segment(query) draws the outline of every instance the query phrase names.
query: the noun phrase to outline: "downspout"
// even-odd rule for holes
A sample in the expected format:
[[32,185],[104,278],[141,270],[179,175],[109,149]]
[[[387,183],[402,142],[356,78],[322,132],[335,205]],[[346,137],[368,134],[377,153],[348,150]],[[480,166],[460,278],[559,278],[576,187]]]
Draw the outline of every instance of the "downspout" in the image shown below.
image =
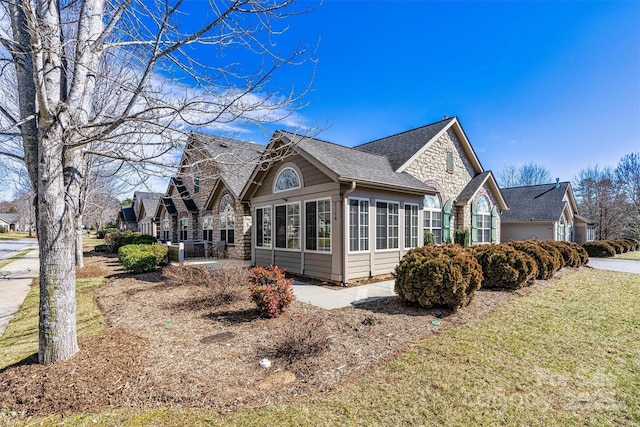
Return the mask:
[[342,286],[347,287],[348,285],[347,279],[348,269],[348,259],[349,231],[348,227],[349,209],[347,201],[348,195],[355,191],[356,187],[356,182],[352,181],[349,188],[343,193],[343,240],[342,238],[343,245],[342,268],[342,275],[343,281]]

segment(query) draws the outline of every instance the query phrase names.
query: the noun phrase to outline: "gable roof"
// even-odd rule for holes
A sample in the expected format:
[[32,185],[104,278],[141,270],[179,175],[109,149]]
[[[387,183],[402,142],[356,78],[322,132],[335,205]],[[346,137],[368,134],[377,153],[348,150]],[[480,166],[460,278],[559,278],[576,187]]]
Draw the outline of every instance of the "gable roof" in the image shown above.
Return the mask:
[[[140,212],[144,211],[144,215],[141,219],[139,216],[138,220],[149,219],[154,217],[157,208],[159,203],[162,195],[158,193],[156,197],[152,197],[146,198],[141,200],[141,207]],[[155,192],[151,194],[156,194]]]
[[128,223],[137,223],[136,216],[134,210],[132,206],[122,206],[120,215],[123,220]]
[[492,192],[498,206],[501,211],[505,211],[510,209],[510,206],[503,196],[491,171],[485,171],[479,174],[478,174],[471,179],[455,200],[455,205],[465,205],[474,197],[480,188],[481,188],[487,183],[489,188]]
[[483,169],[461,125],[456,117],[451,117],[431,124],[359,145],[353,148],[357,150],[380,155],[387,157],[394,170],[401,172],[417,157],[429,146],[432,141],[436,140],[444,133],[450,129],[454,131],[474,170],[479,174]]
[[254,143],[236,140],[224,137],[193,133],[190,137],[199,143],[206,151],[208,155],[216,164],[221,178],[229,190],[233,192],[236,197],[238,197],[252,173],[262,154],[265,147]]
[[297,152],[336,181],[341,182],[355,182],[377,187],[394,188],[425,193],[435,193],[436,190],[405,172],[396,172],[391,165],[386,157],[357,150],[332,143],[279,130],[274,137],[275,139],[284,138],[295,145]]
[[11,213],[0,213],[0,220],[1,220],[9,224],[16,224],[18,223],[20,219],[20,215],[19,214]]
[[529,186],[503,188],[502,193],[505,199],[510,206],[510,210],[502,213],[501,217],[501,221],[506,222],[539,221],[558,221],[561,217],[566,204],[563,197],[568,194],[574,213],[578,213],[569,182],[558,182],[557,187],[555,183]]

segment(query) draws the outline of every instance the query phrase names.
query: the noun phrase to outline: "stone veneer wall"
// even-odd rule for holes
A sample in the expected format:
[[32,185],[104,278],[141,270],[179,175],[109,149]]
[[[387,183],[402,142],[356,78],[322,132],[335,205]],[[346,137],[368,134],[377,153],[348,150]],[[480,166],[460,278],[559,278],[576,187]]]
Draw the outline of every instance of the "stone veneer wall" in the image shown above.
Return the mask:
[[240,203],[230,192],[223,192],[216,200],[212,210],[213,216],[213,233],[214,241],[217,241],[220,237],[219,204],[224,194],[231,194],[235,202],[234,207],[235,213],[234,218],[235,220],[234,235],[235,244],[227,246],[227,254],[229,258],[247,260],[251,258],[251,215],[250,210],[247,205]]

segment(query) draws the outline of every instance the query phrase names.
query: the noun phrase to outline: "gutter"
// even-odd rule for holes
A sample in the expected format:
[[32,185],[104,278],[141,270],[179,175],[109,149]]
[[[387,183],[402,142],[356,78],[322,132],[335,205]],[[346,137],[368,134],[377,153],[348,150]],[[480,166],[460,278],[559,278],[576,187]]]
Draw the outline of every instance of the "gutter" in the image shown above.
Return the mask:
[[355,191],[357,185],[356,181],[352,181],[349,188],[342,194],[343,200],[342,199],[343,207],[343,240],[342,238],[343,245],[342,268],[343,286],[346,287],[348,286],[347,278],[348,270],[348,247],[349,241],[348,237],[349,235],[348,224],[348,220],[349,216],[347,198],[348,200],[348,195]]

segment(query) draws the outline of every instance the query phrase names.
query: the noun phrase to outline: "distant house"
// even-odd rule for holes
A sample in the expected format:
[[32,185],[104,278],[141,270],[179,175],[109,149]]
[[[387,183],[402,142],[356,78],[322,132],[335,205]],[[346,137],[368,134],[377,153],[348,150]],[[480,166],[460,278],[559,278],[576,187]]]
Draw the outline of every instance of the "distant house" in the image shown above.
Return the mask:
[[[402,257],[411,248],[423,245],[424,231],[432,232],[437,243],[452,241],[456,230],[467,229],[474,244],[500,241],[500,212],[509,209],[491,172],[483,169],[458,119],[454,117],[415,129],[351,148],[286,132],[276,132],[266,150],[261,163],[255,168],[240,195],[240,200],[251,205],[252,231],[252,263],[259,265],[276,264],[290,272],[345,283],[350,280],[391,273]],[[280,151],[293,151],[285,157]]]
[[546,240],[569,241],[581,244],[594,239],[594,224],[588,219],[578,214],[578,209],[570,182],[558,182],[550,184],[505,188],[501,192],[511,209],[501,214],[501,229],[503,241],[535,239]]
[[137,231],[137,220],[135,212],[132,206],[122,206],[118,218],[118,227],[122,230]]
[[6,231],[20,231],[20,215],[12,213],[0,213],[0,227]]
[[134,192],[132,208],[136,217],[137,223],[136,231],[153,236],[158,237],[158,232],[157,227],[154,221],[154,216],[159,202],[162,195],[161,193],[147,192],[136,191]]

